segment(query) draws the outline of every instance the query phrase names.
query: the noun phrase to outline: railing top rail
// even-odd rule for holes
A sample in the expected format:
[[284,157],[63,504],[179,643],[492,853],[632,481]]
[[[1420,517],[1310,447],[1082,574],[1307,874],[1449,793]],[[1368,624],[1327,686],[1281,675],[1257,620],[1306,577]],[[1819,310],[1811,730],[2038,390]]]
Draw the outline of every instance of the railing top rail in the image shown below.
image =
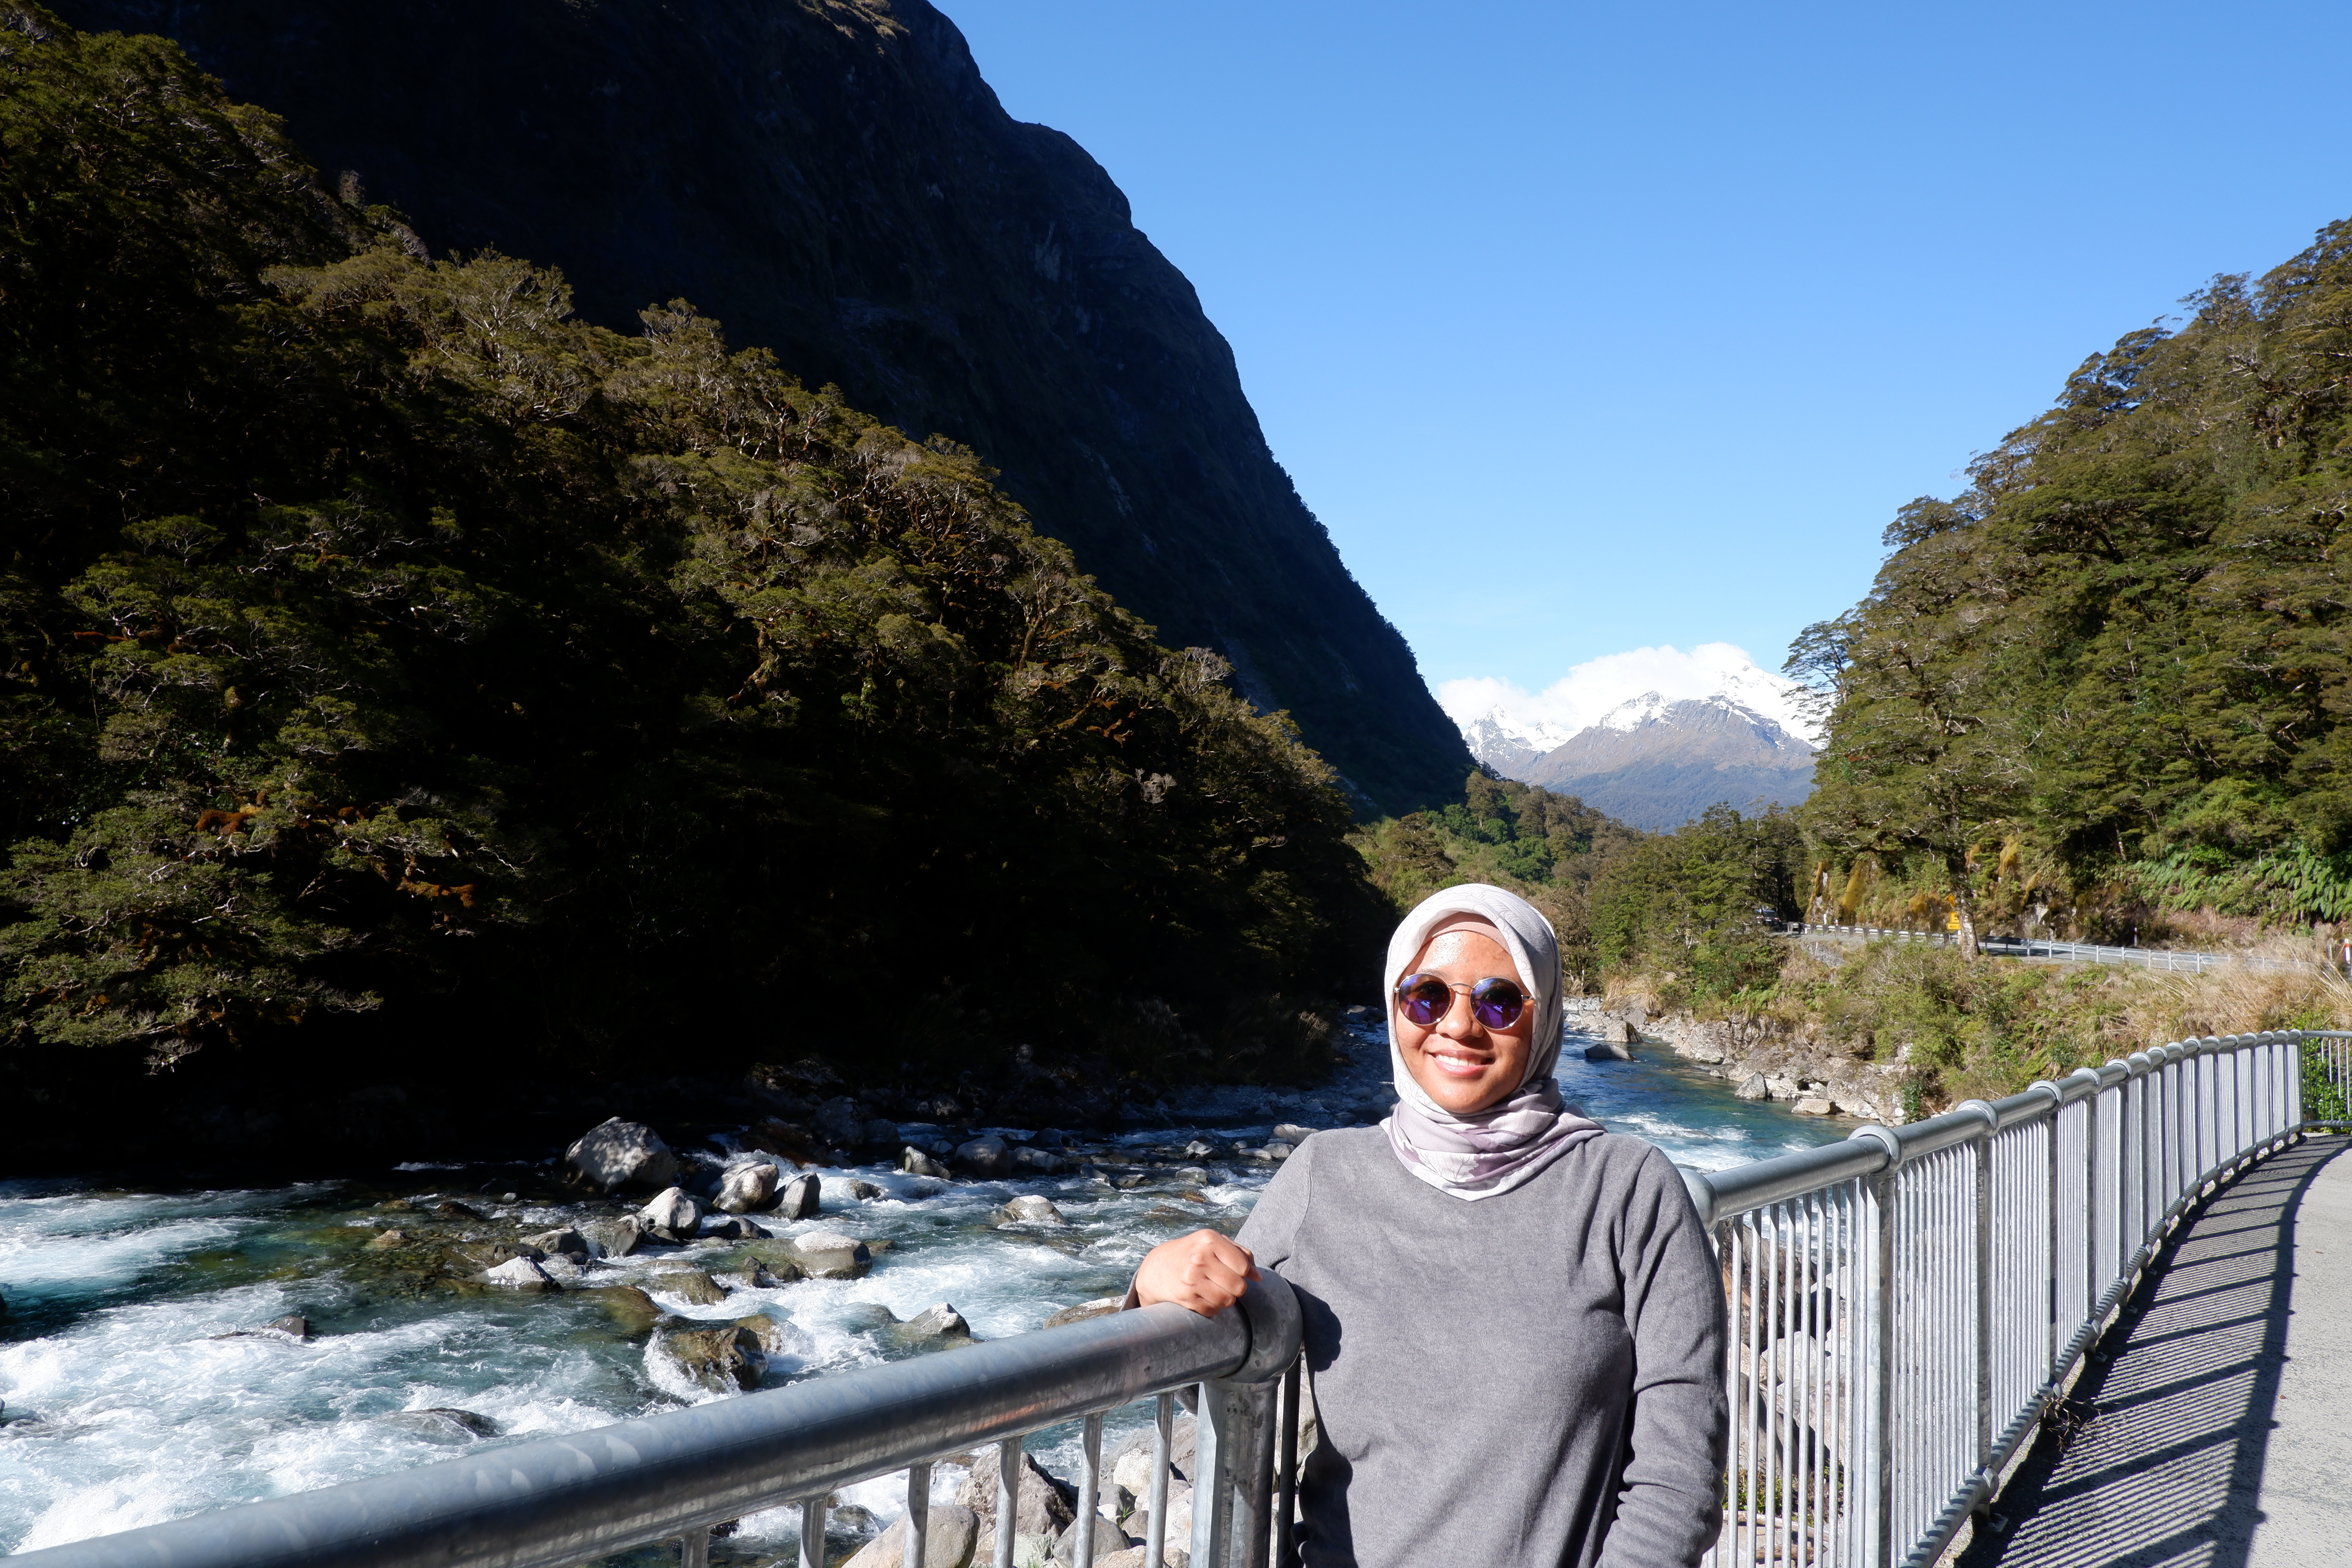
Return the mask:
[[2095,1068],[2083,1068],[2056,1083],[2042,1083],[1996,1102],[1973,1100],[1937,1116],[1893,1129],[1874,1124],[1859,1128],[1846,1142],[1792,1152],[1722,1172],[1685,1172],[1685,1184],[1703,1219],[1708,1223],[1804,1195],[2010,1128],[2048,1119],[2066,1104],[2192,1057],[2230,1052],[2283,1040],[2352,1038],[2352,1031],[2273,1031],[2173,1042]]
[[11,1558],[45,1568],[555,1568],[688,1531],[1202,1379],[1271,1377],[1297,1354],[1301,1313],[1288,1285],[1270,1274],[1234,1309],[1206,1319],[1173,1303],[1108,1315],[1055,1329],[644,1417],[330,1488],[210,1512]]

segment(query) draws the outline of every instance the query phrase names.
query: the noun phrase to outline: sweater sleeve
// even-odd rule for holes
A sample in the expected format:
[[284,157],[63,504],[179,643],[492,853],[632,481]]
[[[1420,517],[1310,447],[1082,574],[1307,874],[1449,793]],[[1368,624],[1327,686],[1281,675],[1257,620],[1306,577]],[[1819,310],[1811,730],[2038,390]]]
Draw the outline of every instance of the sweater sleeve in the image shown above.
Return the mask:
[[1727,1423],[1725,1386],[1725,1312],[1722,1285],[1713,1251],[1678,1173],[1664,1154],[1653,1149],[1640,1163],[1625,1211],[1621,1252],[1625,1317],[1634,1345],[1634,1387],[1622,1482],[1598,1568],[1655,1568],[1666,1564],[1696,1564],[1718,1536]]
[[[1277,1270],[1293,1254],[1296,1235],[1306,1213],[1313,1140],[1311,1136],[1286,1160],[1269,1183],[1234,1238],[1252,1254],[1253,1261],[1262,1269]],[[1132,1275],[1119,1310],[1133,1310],[1140,1304]]]
[[1295,1256],[1297,1239],[1308,1208],[1317,1138],[1311,1135],[1302,1142],[1272,1178],[1235,1237],[1250,1253],[1259,1268],[1278,1271]]

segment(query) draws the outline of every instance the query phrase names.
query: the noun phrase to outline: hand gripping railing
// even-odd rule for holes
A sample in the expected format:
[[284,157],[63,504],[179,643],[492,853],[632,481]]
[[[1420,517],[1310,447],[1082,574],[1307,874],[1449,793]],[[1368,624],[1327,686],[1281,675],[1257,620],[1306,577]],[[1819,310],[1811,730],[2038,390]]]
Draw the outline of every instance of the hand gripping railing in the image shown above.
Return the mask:
[[926,1562],[930,1460],[982,1444],[998,1443],[994,1564],[1013,1568],[1023,1436],[1070,1419],[1083,1419],[1084,1467],[1072,1563],[1092,1568],[1104,1414],[1139,1398],[1157,1400],[1148,1561],[1162,1561],[1174,1391],[1200,1385],[1190,1562],[1204,1568],[1261,1568],[1287,1546],[1288,1485],[1276,1485],[1276,1425],[1295,1431],[1301,1315],[1291,1288],[1269,1272],[1237,1306],[1209,1319],[1168,1304],[490,1451],[481,1455],[38,1551],[10,1561],[55,1568],[551,1568],[677,1538],[683,1568],[707,1564],[709,1527],[756,1510],[797,1503],[801,1511],[800,1568],[824,1568],[825,1494],[845,1484],[908,1469],[909,1538],[902,1563]]
[[[2341,1117],[2352,1077],[2352,1034],[2297,1031],[2179,1042],[1898,1129],[1865,1125],[1847,1142],[1708,1174],[1685,1173],[1694,1201],[1714,1235],[1731,1319],[1726,1373],[1732,1420],[1724,1531],[1710,1559],[1715,1565],[1934,1563],[2039,1421],[2175,1222],[2210,1183],[2297,1135]],[[2305,1085],[2335,1102],[2308,1115]]]

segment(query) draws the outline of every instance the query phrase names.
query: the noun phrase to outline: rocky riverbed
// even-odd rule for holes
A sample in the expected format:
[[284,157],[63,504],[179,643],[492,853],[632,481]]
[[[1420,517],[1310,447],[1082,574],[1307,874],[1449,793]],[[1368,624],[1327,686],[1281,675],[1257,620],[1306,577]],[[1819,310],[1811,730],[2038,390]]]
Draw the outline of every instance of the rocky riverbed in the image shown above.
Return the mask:
[[[481,1445],[525,1439],[1031,1330],[1118,1293],[1149,1247],[1201,1225],[1235,1230],[1280,1161],[1310,1131],[1376,1120],[1392,1100],[1375,1019],[1362,1015],[1339,1072],[1313,1090],[1205,1088],[1132,1112],[1117,1132],[972,1125],[944,1093],[917,1121],[874,1116],[844,1095],[772,1093],[773,1115],[710,1130],[618,1123],[531,1162],[416,1166],[247,1191],[130,1191],[75,1181],[0,1183],[0,1549],[19,1551],[428,1462]],[[1579,1017],[1561,1069],[1568,1093],[1612,1129],[1652,1138],[1684,1164],[1717,1168],[1843,1135],[1844,1125],[1736,1098],[1732,1084],[1639,1044],[1631,1061],[1584,1061],[1600,1021]],[[863,1548],[898,1515],[903,1484],[884,1480],[845,1491],[828,1546],[836,1560]],[[796,1550],[789,1515],[749,1518],[713,1560],[766,1564]],[[1032,1443],[1046,1471],[1075,1475],[1075,1435],[1062,1432]],[[934,1477],[940,1503],[953,1504],[967,1473],[947,1464]],[[1145,1419],[1139,1406],[1112,1422],[1113,1447]]]

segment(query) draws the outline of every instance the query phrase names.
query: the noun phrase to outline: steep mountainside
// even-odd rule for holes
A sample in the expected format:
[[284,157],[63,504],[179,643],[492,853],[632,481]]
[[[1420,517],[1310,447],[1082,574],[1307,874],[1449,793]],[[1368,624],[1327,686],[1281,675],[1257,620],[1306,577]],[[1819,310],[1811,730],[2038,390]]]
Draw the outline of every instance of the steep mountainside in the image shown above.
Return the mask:
[[1468,760],[1398,636],[1358,586],[1266,447],[1231,356],[1185,279],[1134,226],[1121,192],[1068,136],[1006,115],[949,19],[922,0],[507,0],[499,5],[312,0],[63,0],[57,11],[75,26],[169,34],[241,98],[278,111],[308,153],[404,212],[436,253],[498,248],[562,268],[587,318],[629,331],[645,305],[683,296],[811,385],[837,383],[850,401],[920,438],[937,431],[972,447],[1001,471],[1000,485],[1167,644],[1216,647],[1254,703],[1291,710],[1307,739],[1377,804],[1398,810],[1453,793]]
[[1654,691],[1631,700],[1516,773],[1523,781],[1573,796],[1634,826],[1661,831],[1697,817],[1707,806],[1722,802],[1742,808],[1758,800],[1794,805],[1811,793],[1813,758],[1811,749],[1773,720],[1726,695],[1669,702]]

